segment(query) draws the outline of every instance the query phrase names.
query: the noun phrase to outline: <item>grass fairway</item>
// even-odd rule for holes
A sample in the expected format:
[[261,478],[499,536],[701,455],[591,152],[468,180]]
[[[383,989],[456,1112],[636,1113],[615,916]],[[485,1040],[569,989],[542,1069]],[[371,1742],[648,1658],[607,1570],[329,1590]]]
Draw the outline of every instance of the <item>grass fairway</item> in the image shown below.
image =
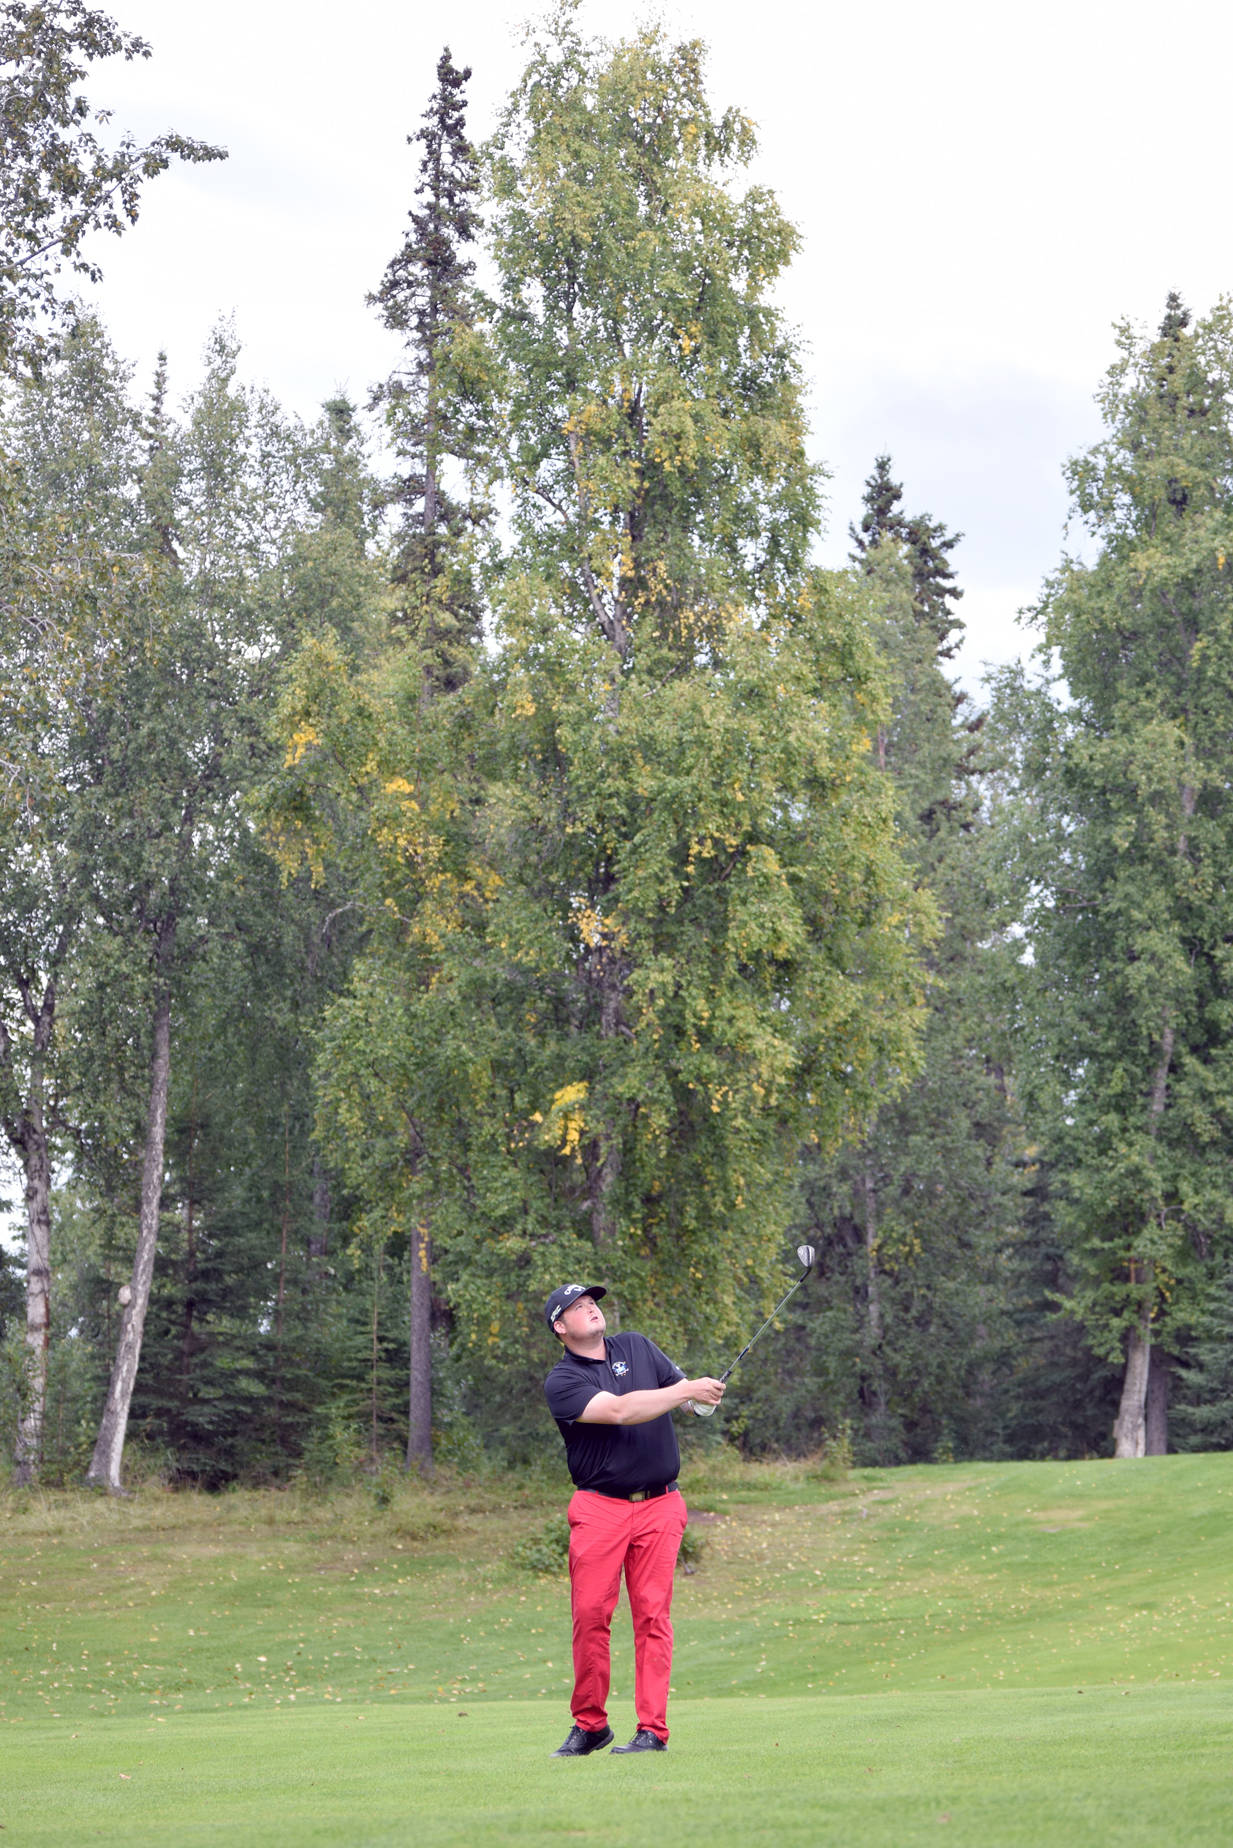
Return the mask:
[[780,1698],[749,1708],[735,1699],[682,1701],[675,1710],[673,1746],[665,1757],[551,1762],[544,1759],[545,1714],[537,1703],[480,1704],[466,1714],[408,1706],[349,1712],[246,1713],[175,1719],[161,1727],[103,1720],[74,1740],[41,1724],[22,1742],[22,1780],[34,1801],[6,1803],[6,1840],[48,1847],[69,1842],[199,1844],[355,1845],[592,1842],[625,1845],[669,1840],[693,1848],[738,1842],[866,1844],[880,1848],[935,1841],[981,1848],[999,1845],[1209,1844],[1229,1841],[1230,1702],[1216,1691],[1172,1688],[1122,1692],[1002,1691],[990,1698],[972,1694]]
[[[233,1842],[240,1848],[295,1844],[607,1842],[870,1844],[1227,1844],[1233,1833],[1233,1455],[1109,1463],[952,1466],[858,1474],[840,1486],[816,1482],[800,1467],[697,1466],[688,1490],[708,1543],[699,1571],[679,1581],[672,1749],[664,1757],[553,1762],[547,1756],[568,1728],[568,1598],[563,1582],[526,1577],[509,1564],[510,1547],[561,1503],[560,1492],[531,1484],[399,1491],[387,1508],[360,1493],[324,1504],[271,1493],[205,1498],[148,1491],[129,1504],[73,1495],[0,1499],[0,1819],[6,1844]],[[628,1618],[617,1613],[612,1720],[622,1737],[633,1728]]]

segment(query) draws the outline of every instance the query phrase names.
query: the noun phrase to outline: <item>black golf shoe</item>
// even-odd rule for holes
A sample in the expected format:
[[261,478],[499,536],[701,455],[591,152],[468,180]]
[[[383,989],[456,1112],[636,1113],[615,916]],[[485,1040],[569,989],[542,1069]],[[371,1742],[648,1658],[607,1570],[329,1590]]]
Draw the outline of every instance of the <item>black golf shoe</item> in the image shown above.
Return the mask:
[[667,1742],[648,1729],[639,1729],[627,1744],[613,1747],[613,1754],[626,1754],[653,1751],[666,1751],[668,1747]]
[[611,1727],[606,1726],[598,1731],[588,1731],[575,1724],[564,1742],[551,1756],[558,1757],[584,1756],[608,1746],[614,1737]]

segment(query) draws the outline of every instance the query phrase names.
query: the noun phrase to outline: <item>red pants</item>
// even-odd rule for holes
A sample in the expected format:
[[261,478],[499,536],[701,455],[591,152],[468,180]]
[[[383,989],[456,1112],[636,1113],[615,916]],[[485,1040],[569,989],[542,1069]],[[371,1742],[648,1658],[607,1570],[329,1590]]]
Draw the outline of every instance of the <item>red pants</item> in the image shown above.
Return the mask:
[[673,1634],[670,1615],[675,1565],[687,1517],[684,1498],[678,1491],[637,1503],[609,1498],[590,1491],[576,1490],[568,1507],[575,1686],[571,1705],[574,1723],[591,1732],[606,1727],[610,1672],[610,1627],[624,1570],[634,1632],[635,1656],[635,1706],[637,1726],[667,1740],[666,1708],[671,1669]]

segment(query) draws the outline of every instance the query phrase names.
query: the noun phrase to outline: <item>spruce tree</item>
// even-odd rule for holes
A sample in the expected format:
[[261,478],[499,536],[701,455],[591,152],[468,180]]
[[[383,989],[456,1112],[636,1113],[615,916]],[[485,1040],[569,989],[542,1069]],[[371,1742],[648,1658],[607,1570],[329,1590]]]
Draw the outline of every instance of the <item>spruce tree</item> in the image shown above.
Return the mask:
[[[480,633],[481,605],[474,573],[474,540],[488,517],[482,501],[461,498],[480,458],[474,403],[469,396],[465,347],[475,328],[474,261],[467,253],[480,228],[474,202],[479,189],[478,161],[466,133],[465,88],[472,71],[455,67],[448,46],[437,63],[437,88],[410,145],[423,149],[409,232],[372,299],[385,325],[403,339],[402,364],[373,394],[373,405],[381,407],[403,470],[387,491],[387,505],[398,512],[392,573],[401,653],[412,647],[420,668],[420,706],[457,692],[469,678]],[[431,1206],[423,1201],[408,1231],[411,1341],[407,1467],[431,1466],[431,1335],[432,1303]],[[412,1162],[421,1161],[425,1132],[414,1122],[407,1127]],[[404,663],[391,661],[393,679],[400,682]]]
[[1233,1449],[1233,1268],[1216,1279],[1201,1310],[1195,1315],[1193,1334],[1186,1365],[1179,1369],[1179,1387],[1173,1420],[1177,1449],[1202,1451]]
[[942,931],[928,951],[923,1069],[901,1094],[884,1098],[858,1141],[836,1155],[807,1150],[801,1168],[800,1230],[818,1247],[823,1288],[796,1305],[783,1369],[757,1383],[740,1383],[734,1402],[746,1444],[758,1449],[786,1444],[807,1449],[847,1421],[860,1457],[883,1463],[989,1449],[996,1439],[992,1379],[1007,1318],[998,1278],[1016,1207],[1014,1120],[1004,1076],[1008,1055],[992,977],[999,929],[974,771],[981,718],[943,670],[961,624],[949,606],[958,597],[947,556],[958,539],[926,516],[908,517],[887,456],[880,456],[866,485],[861,524],[851,527],[857,575],[866,592],[871,626],[891,673],[891,707],[875,733],[876,754],[893,790],[899,839],[920,890],[932,894],[942,913]]
[[853,562],[867,567],[875,548],[888,540],[903,545],[910,565],[913,603],[919,620],[931,629],[939,659],[951,659],[958,645],[963,625],[951,606],[962,597],[949,556],[964,535],[948,532],[943,523],[934,521],[928,513],[907,517],[901,509],[902,486],[891,479],[891,458],[886,453],[876,458],[873,472],[865,482],[864,509],[859,526],[850,525],[849,533],[854,545]]
[[1225,871],[1233,854],[1233,767],[1227,718],[1233,642],[1233,312],[1225,301],[1195,322],[1172,295],[1156,335],[1124,327],[1100,400],[1107,434],[1067,470],[1076,508],[1094,543],[1089,559],[1067,558],[1047,584],[1040,608],[1041,652],[1059,676],[1032,687],[1023,674],[1005,674],[1000,702],[1019,739],[1018,829],[1006,831],[1006,857],[1022,894],[1026,943],[1016,1001],[1024,1020],[1021,1078],[1053,1169],[1055,1212],[1075,1282],[1070,1304],[1096,1354],[1124,1369],[1113,1443],[1120,1457],[1165,1447],[1163,1373],[1186,1345],[1187,1329],[1233,1249],[1233,1196],[1226,1182],[1233,1148],[1233,1082],[1227,1030],[1228,947],[1233,931]]
[[466,135],[465,92],[471,68],[457,69],[447,46],[437,63],[437,86],[419,128],[407,141],[423,148],[416,197],[422,202],[409,210],[410,229],[371,299],[384,325],[403,340],[401,363],[371,396],[374,407],[381,408],[402,469],[386,496],[398,515],[393,580],[399,592],[401,621],[421,648],[427,693],[451,691],[466,677],[479,626],[479,605],[464,540],[484,520],[484,507],[461,497],[465,470],[477,461],[479,444],[459,382],[463,345],[474,324],[473,258],[466,254],[480,229],[474,202],[479,189],[478,159]]

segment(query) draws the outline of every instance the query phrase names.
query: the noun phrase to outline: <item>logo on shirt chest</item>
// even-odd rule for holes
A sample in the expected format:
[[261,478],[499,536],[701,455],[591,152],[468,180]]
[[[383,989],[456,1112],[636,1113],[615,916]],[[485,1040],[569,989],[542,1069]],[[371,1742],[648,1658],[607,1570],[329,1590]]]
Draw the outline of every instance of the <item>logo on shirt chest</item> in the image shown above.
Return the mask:
[[629,1365],[624,1360],[617,1360],[612,1363],[612,1371],[615,1376],[622,1377],[629,1373]]

